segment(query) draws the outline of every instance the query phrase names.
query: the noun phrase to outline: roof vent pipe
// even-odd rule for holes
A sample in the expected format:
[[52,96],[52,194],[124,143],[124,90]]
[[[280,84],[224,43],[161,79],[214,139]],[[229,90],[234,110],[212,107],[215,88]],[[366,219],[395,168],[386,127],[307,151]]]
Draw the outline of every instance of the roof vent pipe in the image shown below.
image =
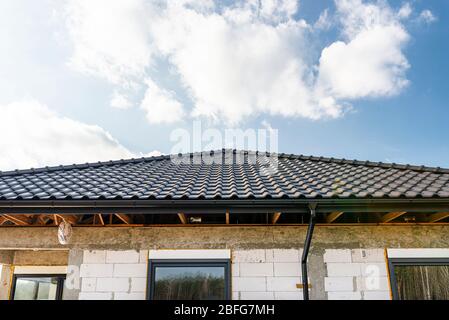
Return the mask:
[[310,203],[309,206],[310,214],[310,218],[308,227],[301,261],[302,271],[303,293],[303,300],[309,300],[309,293],[307,265],[307,260],[311,242],[314,228],[315,224],[316,213],[316,209],[317,203]]

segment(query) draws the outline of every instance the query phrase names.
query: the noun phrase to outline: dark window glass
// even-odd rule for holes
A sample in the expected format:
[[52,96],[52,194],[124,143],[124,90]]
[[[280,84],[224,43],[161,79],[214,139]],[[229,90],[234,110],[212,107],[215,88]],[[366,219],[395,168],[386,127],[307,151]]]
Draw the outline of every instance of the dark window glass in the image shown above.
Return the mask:
[[203,263],[205,264],[193,263],[162,263],[153,263],[153,278],[151,282],[152,290],[152,298],[156,300],[202,300],[206,299],[211,300],[218,300],[227,299],[227,283],[228,279],[227,272],[227,263],[217,264]]
[[393,294],[395,299],[406,300],[449,300],[449,261],[437,261],[417,259],[413,260],[402,259],[398,259],[390,264],[390,272],[392,283]]
[[62,289],[64,281],[64,276],[49,276],[31,275],[27,276],[17,275],[14,278],[13,296],[13,300],[60,300],[62,297]]

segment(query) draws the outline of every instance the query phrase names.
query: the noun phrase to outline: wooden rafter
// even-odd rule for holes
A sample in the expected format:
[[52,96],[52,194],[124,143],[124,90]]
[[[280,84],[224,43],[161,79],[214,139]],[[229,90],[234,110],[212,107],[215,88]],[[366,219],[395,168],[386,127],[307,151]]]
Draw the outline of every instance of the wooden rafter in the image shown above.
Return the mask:
[[430,223],[434,223],[449,217],[449,212],[441,212],[437,213],[430,215],[429,220]]
[[230,214],[228,210],[226,213],[226,224],[230,224]]
[[402,211],[398,212],[391,212],[386,214],[381,217],[381,221],[382,223],[386,223],[390,222],[399,217],[405,214],[407,212],[405,211]]
[[186,215],[183,213],[179,213],[177,214],[182,224],[187,224],[188,222]]
[[103,220],[102,214],[98,214],[99,221],[101,225],[105,225],[104,218]]
[[4,222],[8,221],[4,216],[0,216],[0,225],[3,225]]
[[281,215],[281,212],[275,212],[272,217],[272,224],[276,224],[276,223],[279,219]]
[[27,226],[31,225],[31,218],[26,216],[27,215],[11,215],[5,214],[4,217],[8,220],[12,222],[17,225],[23,226]]
[[120,219],[120,220],[126,224],[131,224],[132,222],[132,220],[130,216],[125,214],[115,214],[116,217]]
[[343,215],[344,212],[338,211],[330,213],[326,217],[326,223],[332,223],[336,220],[342,215]]
[[73,225],[77,224],[79,221],[80,216],[74,215],[58,214],[57,213],[56,218],[60,218],[60,219],[65,221]]

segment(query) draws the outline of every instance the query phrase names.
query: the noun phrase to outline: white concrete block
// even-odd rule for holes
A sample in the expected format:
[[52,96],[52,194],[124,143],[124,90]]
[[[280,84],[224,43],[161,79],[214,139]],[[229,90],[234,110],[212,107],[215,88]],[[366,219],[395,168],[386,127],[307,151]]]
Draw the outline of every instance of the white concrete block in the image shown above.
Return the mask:
[[357,262],[366,263],[375,262],[373,263],[380,262],[385,262],[384,249],[352,249],[351,252],[352,262]]
[[389,291],[390,287],[389,289],[388,277],[357,277],[356,280],[357,286],[357,290],[362,291]]
[[122,251],[107,251],[106,254],[106,263],[139,263],[139,261],[140,255],[138,251],[134,250],[124,250]]
[[236,291],[233,291],[232,294],[232,300],[240,300],[240,292]]
[[147,265],[145,264],[113,264],[114,268],[113,275],[115,277],[146,277],[147,275]]
[[93,277],[101,278],[108,277],[112,277],[113,271],[113,265],[111,264],[82,264],[80,268],[80,277],[84,278]]
[[303,295],[302,291],[297,291],[299,292],[274,292],[275,298],[275,300],[303,300]]
[[358,263],[330,263],[330,262],[326,264],[327,268],[327,274],[329,277],[348,276],[360,276],[362,272],[361,270],[362,268],[362,264]]
[[231,249],[203,249],[199,250],[191,249],[182,249],[176,250],[163,249],[159,250],[149,250],[149,259],[231,259]]
[[263,276],[273,276],[273,263],[241,263],[239,264],[240,272],[240,276],[243,277],[251,277],[256,276],[254,277]]
[[302,290],[296,287],[297,284],[301,284],[303,282],[302,281],[301,277],[267,277],[267,291],[298,291]]
[[354,289],[354,277],[325,277],[325,291],[353,291]]
[[231,266],[231,276],[235,277],[239,277],[240,276],[240,272],[239,263],[232,263]]
[[349,292],[340,291],[342,292],[328,292],[328,300],[361,300],[361,293],[359,292],[353,292],[347,291]]
[[449,258],[449,248],[405,248],[403,249],[387,249],[389,259],[390,258]]
[[266,291],[266,278],[264,277],[232,277],[232,290],[235,291],[247,292],[248,291]]
[[297,249],[267,249],[266,252],[266,256],[267,262],[295,262],[300,263],[300,261],[302,253],[302,248],[301,250]]
[[84,250],[83,253],[83,263],[86,264],[104,264],[106,260],[106,251],[104,250]]
[[273,292],[241,292],[240,295],[240,300],[272,300],[274,299],[274,295]]
[[324,262],[333,262],[350,263],[351,261],[351,250],[347,249],[326,249],[323,258],[324,258]]
[[232,262],[234,263],[249,262],[266,262],[265,251],[266,250],[260,249],[257,249],[253,250],[234,250],[232,253]]
[[131,292],[145,292],[147,287],[147,278],[131,278]]
[[81,292],[79,295],[79,300],[112,300],[112,293],[108,293],[92,292]]
[[391,299],[389,291],[367,291],[363,293],[364,299],[365,300],[389,300]]
[[145,300],[146,298],[145,293],[143,292],[138,292],[128,293],[118,292],[114,294],[114,300]]
[[282,277],[287,276],[296,277],[300,277],[301,275],[301,267],[300,262],[277,262],[279,263],[274,263],[274,276],[278,277],[278,276]]
[[96,290],[96,284],[97,278],[81,278],[81,291],[84,292],[95,292]]
[[147,255],[149,254],[148,250],[140,250],[139,253],[139,263],[146,263],[144,264],[148,263],[149,256]]
[[387,276],[388,272],[386,263],[382,262],[384,263],[370,263],[362,264],[361,267],[361,275],[365,277],[374,276]]
[[99,292],[128,292],[130,291],[131,283],[131,279],[129,278],[98,278],[97,282],[96,291]]

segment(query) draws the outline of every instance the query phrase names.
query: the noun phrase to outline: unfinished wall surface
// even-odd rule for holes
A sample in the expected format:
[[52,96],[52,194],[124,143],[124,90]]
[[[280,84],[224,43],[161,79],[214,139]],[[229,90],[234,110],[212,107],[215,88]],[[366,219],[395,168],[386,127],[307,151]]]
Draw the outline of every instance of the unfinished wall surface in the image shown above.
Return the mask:
[[[231,226],[118,227],[74,227],[71,242],[68,246],[59,245],[55,227],[30,228],[0,228],[0,249],[37,249],[41,250],[58,249],[70,250],[68,256],[71,287],[64,291],[64,299],[145,299],[147,260],[143,255],[150,249],[230,249],[232,253],[232,298],[237,299],[302,299],[302,289],[296,285],[302,284],[300,261],[307,226]],[[449,225],[440,225],[322,226],[318,225],[315,230],[309,255],[309,278],[311,299],[390,299],[384,248],[449,248]],[[21,259],[33,256],[25,253]]]

